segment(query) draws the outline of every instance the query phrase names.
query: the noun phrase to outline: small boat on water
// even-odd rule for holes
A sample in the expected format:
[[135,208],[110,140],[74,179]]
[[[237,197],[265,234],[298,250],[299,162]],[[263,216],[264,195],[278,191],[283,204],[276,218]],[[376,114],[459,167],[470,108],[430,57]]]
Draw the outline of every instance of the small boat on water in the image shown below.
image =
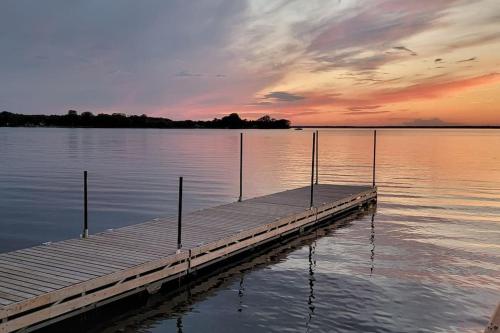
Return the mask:
[[299,128],[295,128],[295,130],[303,130],[303,128],[297,127]]

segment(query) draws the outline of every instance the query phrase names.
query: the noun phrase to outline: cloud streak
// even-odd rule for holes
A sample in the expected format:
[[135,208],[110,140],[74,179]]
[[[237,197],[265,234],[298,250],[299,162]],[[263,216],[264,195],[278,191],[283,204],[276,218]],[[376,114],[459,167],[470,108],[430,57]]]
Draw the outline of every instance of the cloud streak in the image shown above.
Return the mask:
[[447,126],[458,125],[460,124],[449,122],[443,121],[442,119],[438,118],[429,118],[423,119],[419,118],[417,119],[412,119],[414,120],[404,122],[403,125],[408,126]]
[[178,77],[200,77],[203,75],[199,73],[194,73],[184,70],[181,71],[176,73],[175,76]]
[[491,84],[500,83],[500,74],[496,73],[489,73],[489,74],[468,78],[438,82],[427,82],[408,86],[403,88],[379,91],[367,96],[373,100],[382,103],[390,103],[415,100],[424,99],[436,99],[447,95],[451,93],[455,93],[479,86]]
[[476,61],[477,59],[476,57],[472,57],[470,58],[464,59],[457,61],[457,63],[461,63],[468,62]]
[[377,109],[381,107],[381,105],[366,105],[362,106],[355,106],[349,107],[349,110],[353,111],[357,111],[370,110]]
[[393,49],[402,51],[406,51],[408,53],[413,56],[417,56],[417,53],[414,51],[410,49],[403,46],[395,46],[397,47],[393,47]]
[[283,102],[293,102],[301,100],[305,98],[305,97],[283,91],[274,91],[264,95],[264,99],[270,99]]

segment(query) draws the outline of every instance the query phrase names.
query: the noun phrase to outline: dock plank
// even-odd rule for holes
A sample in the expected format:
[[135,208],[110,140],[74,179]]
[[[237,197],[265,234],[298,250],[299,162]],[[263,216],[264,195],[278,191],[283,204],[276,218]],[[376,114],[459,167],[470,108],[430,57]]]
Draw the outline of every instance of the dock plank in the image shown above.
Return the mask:
[[35,253],[16,252],[9,255],[9,258],[22,260],[26,260],[28,262],[40,263],[48,267],[63,268],[67,268],[77,272],[85,273],[89,273],[95,275],[107,274],[112,272],[115,270],[109,268],[99,267],[81,262],[77,261],[71,261],[64,258],[58,258],[51,255]]
[[69,282],[59,279],[51,274],[47,276],[42,274],[42,275],[37,272],[32,272],[28,270],[20,270],[13,268],[9,267],[3,268],[5,267],[0,267],[0,274],[5,275],[7,274],[12,276],[13,279],[19,279],[20,281],[24,281],[24,279],[30,281],[35,284],[49,283],[49,284],[66,287],[74,283],[74,281]]
[[47,282],[48,281],[43,281],[39,279],[34,279],[31,277],[27,277],[17,274],[12,274],[15,272],[10,272],[8,273],[0,271],[0,277],[3,278],[7,279],[12,282],[18,283],[19,282],[24,282],[35,287],[46,288],[52,290],[56,290],[61,288],[65,286],[64,285],[58,284],[53,281]]

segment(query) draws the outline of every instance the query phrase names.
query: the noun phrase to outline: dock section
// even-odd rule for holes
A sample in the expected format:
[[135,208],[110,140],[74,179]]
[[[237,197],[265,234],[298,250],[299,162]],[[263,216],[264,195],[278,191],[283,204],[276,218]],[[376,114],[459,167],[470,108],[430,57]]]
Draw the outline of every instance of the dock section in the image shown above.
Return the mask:
[[83,239],[73,239],[0,254],[0,333],[19,331],[31,331],[36,329],[145,290],[151,293],[155,292],[166,282],[210,265],[257,246],[302,229],[376,200],[377,194],[376,186],[313,185],[314,205],[310,205],[311,186],[304,187],[205,209],[186,214],[182,217],[182,248],[177,250],[177,217],[161,218],[143,223],[95,234]]

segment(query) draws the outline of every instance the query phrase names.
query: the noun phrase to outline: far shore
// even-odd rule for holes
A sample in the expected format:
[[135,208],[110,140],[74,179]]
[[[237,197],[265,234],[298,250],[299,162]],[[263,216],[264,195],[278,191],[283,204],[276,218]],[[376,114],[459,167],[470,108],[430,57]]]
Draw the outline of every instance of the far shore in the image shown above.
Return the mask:
[[290,121],[286,119],[276,119],[269,116],[265,115],[256,120],[241,119],[237,113],[232,113],[219,119],[215,118],[212,120],[172,120],[167,118],[157,117],[152,117],[145,115],[129,115],[118,113],[106,114],[102,113],[95,115],[88,111],[80,114],[74,110],[69,110],[65,115],[46,115],[40,114],[36,115],[11,113],[6,111],[0,112],[0,127],[54,127],[77,128],[156,128],[160,129],[177,128],[191,129],[200,128],[233,129],[286,129],[290,128]]
[[453,125],[445,126],[447,125],[437,126],[417,126],[403,125],[367,126],[338,125],[306,125],[304,126],[292,125],[291,128],[313,128],[352,129],[500,129],[500,125],[470,125],[472,126],[464,125]]

